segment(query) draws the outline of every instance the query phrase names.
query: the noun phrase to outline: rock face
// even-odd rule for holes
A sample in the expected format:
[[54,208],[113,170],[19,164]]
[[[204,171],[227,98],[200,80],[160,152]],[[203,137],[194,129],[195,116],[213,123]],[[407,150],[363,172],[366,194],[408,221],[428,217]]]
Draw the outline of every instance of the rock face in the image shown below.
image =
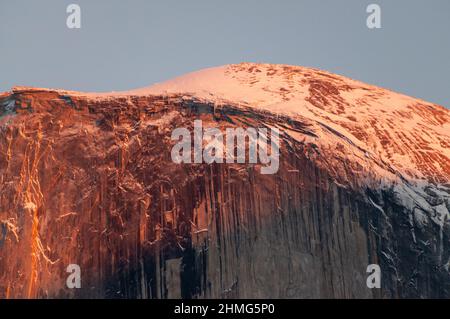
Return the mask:
[[[45,89],[17,88],[0,96],[0,298],[388,298],[450,298],[450,112],[445,108],[318,70],[278,65],[240,64],[202,71],[145,89],[113,94],[90,94]],[[175,164],[171,158],[173,129],[183,127],[192,129],[195,119],[202,119],[204,126],[219,128],[280,128],[280,167],[275,175],[260,174],[260,164]],[[381,289],[369,289],[366,284],[368,264],[378,264],[381,268]],[[78,264],[81,270],[81,289],[69,289],[66,284],[69,264]]]

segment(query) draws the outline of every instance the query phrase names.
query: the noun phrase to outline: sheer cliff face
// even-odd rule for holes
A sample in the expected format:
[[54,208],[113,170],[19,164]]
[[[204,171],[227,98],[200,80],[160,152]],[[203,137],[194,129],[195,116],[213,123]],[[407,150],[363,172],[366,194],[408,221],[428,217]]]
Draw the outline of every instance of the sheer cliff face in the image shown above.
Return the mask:
[[[240,64],[203,71],[148,88],[116,94],[89,94],[42,89],[17,88],[0,96],[0,298],[78,298],[209,298],[361,298],[450,297],[450,112],[444,108],[318,70],[276,65]],[[258,164],[175,164],[171,158],[173,129],[183,127],[191,129],[198,118],[207,128],[280,128],[280,167],[275,175],[262,175]],[[81,267],[82,289],[68,289],[66,267],[75,263]],[[368,264],[379,264],[382,272],[381,289],[367,289]]]

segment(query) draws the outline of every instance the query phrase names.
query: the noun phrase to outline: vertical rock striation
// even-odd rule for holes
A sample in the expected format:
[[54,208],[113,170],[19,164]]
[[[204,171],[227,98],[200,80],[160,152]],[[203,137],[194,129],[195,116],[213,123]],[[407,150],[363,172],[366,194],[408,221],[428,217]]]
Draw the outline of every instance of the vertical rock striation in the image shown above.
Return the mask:
[[[412,298],[450,298],[450,242],[448,165],[430,172],[431,162],[423,162],[415,174],[424,173],[425,182],[417,181],[393,162],[398,158],[389,146],[379,153],[378,145],[403,145],[408,143],[389,139],[389,132],[383,132],[386,141],[375,145],[366,133],[353,125],[351,139],[332,124],[317,119],[278,113],[222,99],[211,101],[181,92],[95,96],[52,90],[19,88],[0,97],[0,298]],[[281,129],[280,168],[275,175],[261,175],[258,164],[176,164],[171,160],[172,130],[180,127],[193,128],[194,119],[201,119],[205,126],[223,129],[230,127],[277,127]],[[333,87],[320,84],[320,78],[310,83],[310,106],[344,112],[347,103]],[[81,265],[82,289],[68,289],[66,267],[71,264]],[[367,289],[368,264],[379,264],[382,271],[382,289]],[[441,163],[450,145],[448,133],[437,137],[446,151],[433,153],[433,145],[427,145],[435,163]],[[435,108],[441,113],[432,115],[438,126],[447,127],[450,112]],[[415,151],[423,157],[425,148],[410,143],[403,152]],[[422,119],[431,116],[424,105]],[[390,122],[380,118],[377,127]]]

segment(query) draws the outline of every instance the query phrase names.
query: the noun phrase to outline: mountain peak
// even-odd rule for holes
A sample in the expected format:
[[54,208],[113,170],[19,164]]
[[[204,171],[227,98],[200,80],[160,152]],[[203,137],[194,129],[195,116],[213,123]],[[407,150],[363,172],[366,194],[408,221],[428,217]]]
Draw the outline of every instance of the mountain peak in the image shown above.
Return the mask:
[[322,143],[335,147],[335,140],[323,137],[331,131],[352,144],[384,162],[389,163],[404,175],[413,180],[420,180],[424,179],[436,182],[444,182],[450,180],[450,111],[440,106],[358,81],[317,69],[296,66],[248,63],[241,63],[200,70],[150,87],[129,92],[129,94],[153,94],[157,95],[172,94],[183,94],[217,104],[227,104],[240,105],[290,117],[317,126],[317,134]]
[[93,100],[113,99],[119,97],[179,95],[197,99],[220,106],[225,105],[248,108],[283,116],[305,123],[315,128],[317,139],[311,142],[336,150],[336,143],[344,141],[347,146],[341,155],[345,158],[355,157],[355,154],[349,155],[356,149],[363,153],[357,156],[370,156],[390,165],[395,171],[413,181],[425,180],[437,183],[446,183],[450,178],[450,111],[440,106],[358,81],[317,69],[290,65],[253,63],[239,63],[204,69],[144,88],[123,92],[99,93],[84,93],[71,91],[18,87],[13,88],[13,94],[27,94],[51,92],[62,95]]
[[[42,297],[159,298],[230,298],[267,296],[277,298],[317,297],[336,298],[386,296],[416,298],[450,296],[449,248],[450,244],[450,111],[429,103],[323,71],[296,66],[242,63],[203,70],[143,89],[128,92],[99,94],[19,87],[0,97],[0,157],[0,269],[5,270],[0,277],[0,298]],[[172,155],[178,144],[173,133],[183,131],[187,141],[183,148],[194,145],[194,155],[198,123],[218,131],[258,129],[258,138],[239,139],[235,146],[214,138],[217,155],[236,148],[268,150],[267,129],[277,129],[277,171],[271,175],[259,174],[262,162],[177,162]],[[373,295],[362,275],[375,262],[382,270],[383,286]],[[68,265],[75,263],[83,270],[82,289],[65,289]]]

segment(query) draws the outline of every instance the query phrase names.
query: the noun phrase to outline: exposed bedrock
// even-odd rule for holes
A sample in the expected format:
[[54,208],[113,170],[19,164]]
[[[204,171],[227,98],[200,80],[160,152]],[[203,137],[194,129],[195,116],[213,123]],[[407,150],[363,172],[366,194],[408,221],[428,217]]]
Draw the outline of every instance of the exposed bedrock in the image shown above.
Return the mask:
[[[450,248],[450,228],[447,220],[440,226],[432,221],[430,213],[418,207],[406,208],[390,188],[360,188],[342,181],[325,166],[314,159],[324,156],[309,143],[283,135],[279,171],[273,175],[262,175],[255,164],[174,164],[171,159],[171,133],[175,127],[192,127],[194,119],[201,119],[208,125],[218,127],[267,127],[277,121],[268,114],[228,108],[216,110],[212,106],[184,100],[177,96],[136,98],[89,102],[82,98],[72,98],[49,92],[24,92],[8,98],[8,106],[14,100],[15,109],[8,108],[8,122],[0,128],[0,298],[245,298],[361,298],[450,297],[450,275],[448,267]],[[382,270],[381,289],[369,289],[366,285],[368,264],[379,264]],[[66,267],[76,263],[81,267],[82,289],[68,289]],[[289,123],[300,134],[311,135],[306,124]],[[340,172],[351,181],[352,170]]]

